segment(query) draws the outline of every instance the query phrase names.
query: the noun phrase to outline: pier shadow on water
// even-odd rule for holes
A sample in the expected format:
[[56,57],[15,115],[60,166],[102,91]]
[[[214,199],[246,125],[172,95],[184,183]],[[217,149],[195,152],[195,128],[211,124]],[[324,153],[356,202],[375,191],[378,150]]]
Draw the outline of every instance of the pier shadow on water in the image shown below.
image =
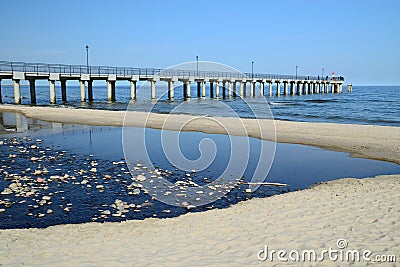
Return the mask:
[[[197,207],[195,203],[190,203],[190,209],[186,206],[170,206],[151,197],[137,179],[133,179],[125,163],[122,145],[122,129],[117,127],[88,126],[45,122],[27,118],[19,114],[9,113],[0,113],[0,193],[0,229],[13,228],[45,227],[57,224],[132,220],[153,217],[162,218],[179,216],[188,212],[197,212],[217,208],[225,208],[238,202],[256,197],[265,197],[305,188],[317,183],[347,177],[370,177],[378,175],[400,173],[400,166],[392,163],[351,157],[346,153],[329,151],[309,146],[277,143],[275,158],[268,176],[265,181],[272,183],[287,184],[287,186],[261,186],[254,192],[245,191],[249,188],[248,183],[255,170],[259,155],[262,140],[250,138],[250,158],[243,177],[234,177],[236,182],[223,184],[214,190],[227,190],[227,194],[212,203]],[[160,141],[161,130],[145,129],[152,143],[148,148],[159,175],[183,189],[195,185],[207,185],[223,172],[230,150],[229,136],[225,135],[190,132],[181,132],[179,143],[186,158],[195,159],[199,157],[199,142],[206,138],[213,140],[218,152],[214,161],[208,168],[202,171],[190,173],[182,171],[171,165],[164,155]],[[140,164],[139,158],[137,168],[140,172],[151,171]],[[131,128],[132,132],[144,130],[139,128]]]

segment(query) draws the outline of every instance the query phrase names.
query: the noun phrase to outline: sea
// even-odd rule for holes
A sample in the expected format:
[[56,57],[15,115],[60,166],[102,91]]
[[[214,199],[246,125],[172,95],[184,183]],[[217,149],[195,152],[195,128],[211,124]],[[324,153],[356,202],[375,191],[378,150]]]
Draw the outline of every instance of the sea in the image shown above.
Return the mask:
[[[198,98],[196,84],[192,82],[190,104],[178,109],[182,103],[189,103],[183,96],[183,87],[179,82],[175,88],[175,97],[173,101],[168,100],[166,83],[162,82],[158,83],[156,93],[157,101],[152,101],[150,95],[150,85],[146,82],[140,82],[137,86],[137,100],[130,102],[130,90],[129,83],[122,81],[116,83],[116,102],[108,102],[106,84],[95,83],[93,87],[93,102],[81,102],[79,85],[76,80],[67,83],[67,102],[62,102],[60,85],[56,83],[57,106],[76,108],[87,108],[113,110],[126,110],[128,106],[130,110],[145,111],[150,111],[158,113],[181,113],[195,115],[220,116],[232,116],[232,110],[235,116],[245,118],[254,118],[254,110],[267,111],[256,114],[271,114],[275,119],[293,121],[381,125],[390,126],[400,126],[400,86],[353,86],[351,94],[346,91],[346,85],[343,86],[343,94],[317,94],[286,96],[267,96],[267,87],[264,96],[260,96],[259,89],[255,97],[250,97],[248,92],[243,98],[222,96],[222,88],[219,99],[210,98],[210,91],[207,86],[206,98]],[[49,85],[36,85],[37,105],[42,106],[49,106]],[[2,86],[3,103],[14,103],[13,86],[4,84]],[[21,86],[22,104],[30,105],[29,86]],[[230,109],[221,109],[221,103],[225,104]],[[277,88],[273,88],[274,95]]]

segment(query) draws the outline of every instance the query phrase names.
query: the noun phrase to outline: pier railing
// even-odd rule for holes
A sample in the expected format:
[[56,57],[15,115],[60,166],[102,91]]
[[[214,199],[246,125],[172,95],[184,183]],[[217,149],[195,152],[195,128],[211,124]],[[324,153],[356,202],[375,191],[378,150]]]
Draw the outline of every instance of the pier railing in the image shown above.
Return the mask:
[[74,65],[58,64],[36,63],[15,62],[5,61],[0,61],[0,72],[6,73],[21,72],[39,75],[54,73],[58,73],[71,76],[76,75],[88,74],[93,75],[110,75],[128,76],[139,75],[139,77],[148,77],[160,75],[165,76],[175,76],[185,78],[196,78],[200,79],[204,78],[225,79],[240,79],[247,78],[273,80],[343,80],[343,77],[329,77],[290,75],[272,74],[250,73],[229,72],[209,71],[186,70],[170,69],[146,68],[122,67],[98,66]]

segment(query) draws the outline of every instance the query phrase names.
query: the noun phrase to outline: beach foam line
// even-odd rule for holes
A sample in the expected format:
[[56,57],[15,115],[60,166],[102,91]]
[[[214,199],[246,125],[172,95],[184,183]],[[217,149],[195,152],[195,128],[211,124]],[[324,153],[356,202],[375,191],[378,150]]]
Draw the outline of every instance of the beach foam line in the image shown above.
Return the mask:
[[[310,145],[332,150],[351,153],[352,157],[361,157],[392,162],[400,164],[400,127],[367,125],[306,122],[296,122],[275,120],[277,142]],[[123,126],[125,111],[117,111],[86,109],[76,109],[53,107],[35,107],[0,104],[0,111],[20,112],[28,117],[49,121],[65,123],[106,126]],[[183,121],[194,117],[190,115],[160,114],[141,112],[133,112],[136,120],[130,120],[127,126],[146,127],[158,129],[180,130]],[[267,119],[256,119],[241,118],[249,136],[273,141],[275,135],[270,131],[271,121]],[[206,119],[193,120],[185,126],[184,131],[195,131],[213,134],[225,134],[225,129]],[[224,117],[212,117],[224,124],[236,125],[238,118]],[[173,116],[173,123],[169,123],[166,129],[163,124],[167,116]],[[229,132],[234,135],[243,135],[243,131],[239,127]],[[263,128],[264,135],[260,136],[259,125]]]
[[[337,250],[338,240],[348,245],[347,249],[363,251],[370,250],[375,255],[395,255],[400,258],[400,211],[398,203],[400,196],[400,174],[363,179],[342,179],[320,184],[308,189],[260,199],[253,199],[239,203],[226,209],[217,209],[199,213],[192,213],[170,219],[146,219],[142,221],[127,221],[120,223],[90,223],[78,225],[61,225],[40,229],[22,229],[0,230],[0,263],[5,266],[36,265],[78,266],[85,265],[186,266],[198,265],[207,266],[269,266],[273,264],[285,264],[277,259],[262,261],[258,259],[259,252],[267,246],[271,250],[299,251],[314,250],[319,253],[324,249],[332,248]],[[347,262],[335,261],[335,265],[349,265]],[[354,266],[365,266],[366,262],[355,262]],[[317,265],[333,264],[327,259]]]

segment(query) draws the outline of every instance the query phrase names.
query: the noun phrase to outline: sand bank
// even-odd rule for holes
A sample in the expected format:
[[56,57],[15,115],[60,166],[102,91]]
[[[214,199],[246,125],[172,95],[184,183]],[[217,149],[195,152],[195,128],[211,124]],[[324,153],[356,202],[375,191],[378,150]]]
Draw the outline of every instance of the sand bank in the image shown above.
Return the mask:
[[[147,219],[143,221],[128,221],[121,223],[91,223],[79,225],[62,225],[41,229],[7,230],[0,231],[0,263],[4,265],[46,265],[50,264],[67,266],[82,265],[100,265],[115,266],[119,264],[141,266],[211,266],[265,266],[271,262],[259,261],[257,254],[267,245],[269,249],[300,250],[315,250],[318,254],[324,249],[338,249],[336,241],[341,238],[347,240],[348,246],[345,250],[369,250],[373,252],[371,258],[378,254],[395,255],[400,263],[400,174],[366,179],[343,179],[318,185],[310,189],[262,199],[254,199],[237,204],[227,209],[188,214],[173,219]],[[340,261],[333,264],[339,266],[348,265]],[[332,264],[327,258],[322,265]],[[361,262],[356,265],[365,266],[367,262]],[[272,263],[277,264],[279,260],[275,258]]]
[[[325,123],[295,122],[275,120],[276,130],[276,141],[280,142],[310,145],[338,151],[349,152],[354,156],[389,161],[400,164],[400,127]],[[116,111],[81,109],[60,108],[46,107],[35,107],[11,105],[0,105],[0,111],[9,111],[20,112],[29,117],[48,121],[52,121],[64,123],[73,123],[93,125],[114,126],[122,126],[124,121],[125,111]],[[184,115],[153,114],[148,118],[149,113],[139,112],[132,112],[130,119],[128,125],[142,127],[146,123],[147,127],[159,129],[163,127],[166,129],[176,130],[180,129],[182,122],[190,120],[194,116]],[[241,119],[246,128],[248,135],[257,138],[270,139],[273,137],[269,131],[271,125],[271,121],[267,120]],[[185,131],[196,131],[208,133],[225,133],[224,129],[218,126],[210,120],[202,119],[193,121],[184,128]],[[223,124],[230,125],[235,125],[236,118],[218,117],[220,118],[214,118]],[[267,135],[260,136],[258,128],[258,122],[262,128],[266,128]],[[163,124],[167,116],[172,116],[172,122],[166,128]],[[239,129],[234,129],[229,133],[239,135],[244,133]]]

